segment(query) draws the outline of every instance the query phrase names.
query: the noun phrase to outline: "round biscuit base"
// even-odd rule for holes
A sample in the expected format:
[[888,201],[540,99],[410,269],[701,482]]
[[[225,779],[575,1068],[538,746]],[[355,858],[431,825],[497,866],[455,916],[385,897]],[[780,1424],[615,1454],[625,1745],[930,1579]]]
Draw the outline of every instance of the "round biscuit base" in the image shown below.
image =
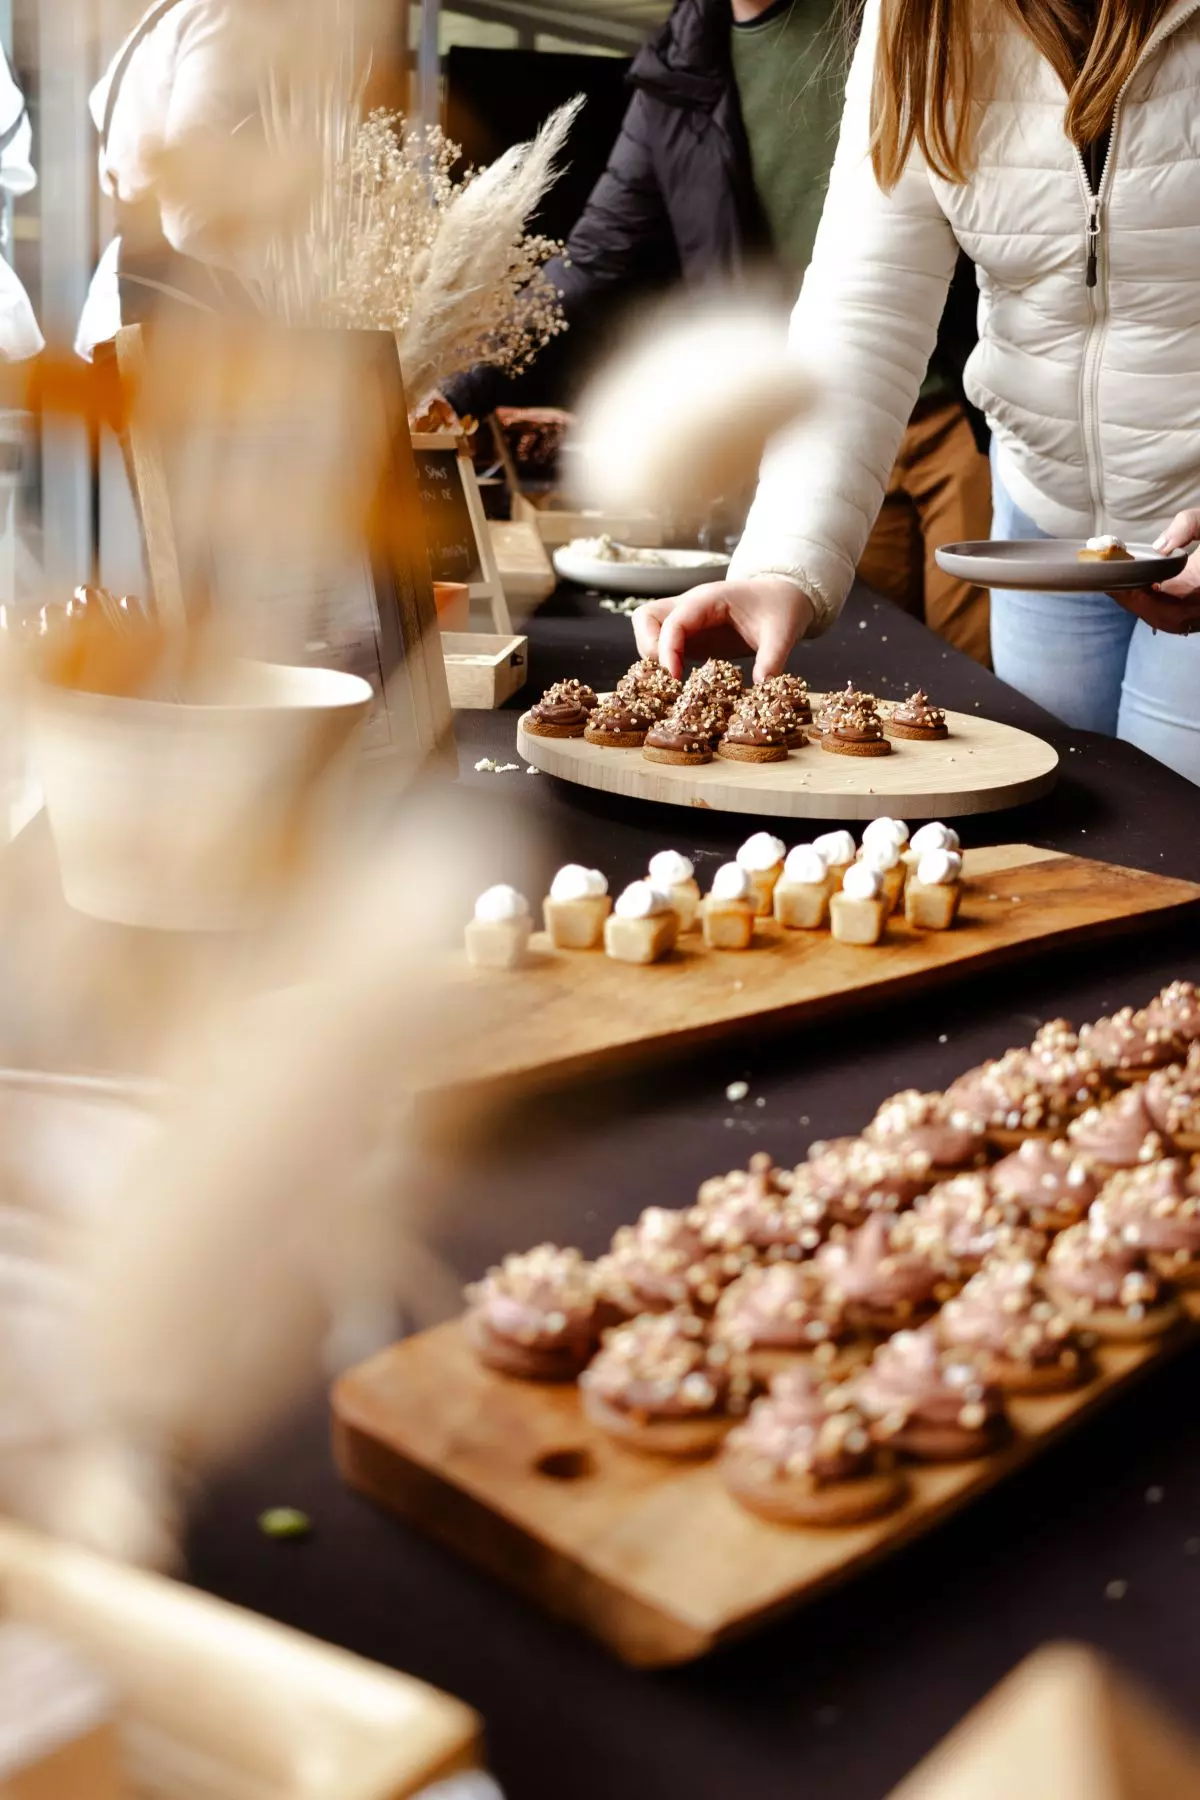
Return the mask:
[[945,740],[950,734],[947,726],[924,728],[898,724],[889,719],[884,726],[889,735],[903,740],[931,742]]
[[722,1472],[729,1495],[743,1508],[770,1523],[787,1526],[844,1527],[874,1519],[893,1510],[907,1498],[908,1484],[900,1471],[880,1471],[842,1482],[816,1483],[803,1478],[755,1479],[749,1472],[750,1457],[736,1453],[723,1458]]
[[1182,1262],[1176,1262],[1173,1252],[1147,1251],[1149,1261],[1158,1274],[1183,1288],[1192,1289],[1200,1285],[1200,1257],[1191,1257]]
[[876,758],[892,754],[892,746],[886,739],[861,741],[862,742],[833,741],[822,736],[818,739],[821,749],[828,753],[863,758]]
[[586,721],[573,726],[560,726],[541,723],[535,720],[531,715],[527,715],[525,729],[533,736],[551,739],[580,738],[586,735]]
[[1086,1353],[1078,1352],[1074,1366],[1061,1363],[1039,1364],[1022,1363],[1001,1355],[992,1356],[988,1365],[989,1379],[1004,1393],[1010,1395],[1031,1395],[1067,1392],[1084,1385],[1095,1377],[1095,1367]]
[[713,753],[710,749],[698,752],[671,751],[643,744],[642,753],[645,759],[651,762],[679,766],[698,766],[709,763],[713,760]]
[[974,1460],[990,1454],[998,1448],[1009,1435],[1010,1428],[1006,1419],[1000,1418],[977,1430],[972,1430],[956,1425],[941,1426],[911,1422],[885,1440],[888,1446],[919,1461],[950,1462]]
[[1103,1341],[1122,1342],[1149,1342],[1166,1335],[1177,1327],[1184,1315],[1180,1303],[1174,1298],[1152,1308],[1139,1318],[1132,1318],[1124,1309],[1113,1307],[1083,1307],[1079,1301],[1048,1278],[1044,1278],[1043,1283],[1046,1294],[1068,1318]]
[[717,748],[717,756],[725,760],[755,764],[777,763],[787,760],[788,752],[786,745],[772,746],[754,746],[731,743],[723,741]]
[[463,1323],[469,1345],[481,1363],[498,1373],[524,1380],[567,1383],[576,1380],[590,1358],[590,1350],[585,1356],[569,1350],[540,1350],[515,1343],[494,1333],[478,1314],[468,1313]]
[[651,1420],[637,1419],[611,1406],[585,1387],[581,1394],[583,1411],[592,1423],[623,1444],[641,1453],[684,1459],[700,1459],[714,1453],[734,1422],[731,1418],[716,1416],[694,1419],[669,1419]]
[[643,744],[647,732],[614,733],[605,733],[594,730],[590,725],[584,729],[583,735],[586,741],[604,748],[625,749],[640,748]]

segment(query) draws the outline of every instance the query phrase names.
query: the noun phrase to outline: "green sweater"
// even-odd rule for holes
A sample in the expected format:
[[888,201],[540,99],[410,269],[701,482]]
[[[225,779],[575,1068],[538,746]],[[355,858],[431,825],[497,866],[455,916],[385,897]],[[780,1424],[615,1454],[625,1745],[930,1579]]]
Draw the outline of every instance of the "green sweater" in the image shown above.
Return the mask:
[[[846,79],[846,61],[832,0],[778,0],[754,21],[731,23],[732,66],[749,148],[753,181],[777,260],[785,270],[801,277],[810,260],[838,138]],[[932,367],[921,390],[923,396],[945,389],[945,379]]]

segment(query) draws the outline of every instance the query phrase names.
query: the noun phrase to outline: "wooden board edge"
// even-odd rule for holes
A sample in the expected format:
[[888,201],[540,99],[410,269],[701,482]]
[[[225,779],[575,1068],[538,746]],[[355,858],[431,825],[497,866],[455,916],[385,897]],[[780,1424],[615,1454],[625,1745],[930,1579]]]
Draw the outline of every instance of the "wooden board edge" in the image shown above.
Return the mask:
[[[353,1403],[339,1382],[332,1395],[332,1452],[337,1471],[352,1490],[469,1562],[536,1607],[555,1616],[611,1648],[629,1666],[647,1669],[681,1666],[699,1659],[716,1646],[716,1636],[697,1630],[547,1547],[520,1524],[432,1469],[361,1428],[353,1418]],[[560,1579],[551,1595],[536,1578],[535,1567],[552,1561]]]

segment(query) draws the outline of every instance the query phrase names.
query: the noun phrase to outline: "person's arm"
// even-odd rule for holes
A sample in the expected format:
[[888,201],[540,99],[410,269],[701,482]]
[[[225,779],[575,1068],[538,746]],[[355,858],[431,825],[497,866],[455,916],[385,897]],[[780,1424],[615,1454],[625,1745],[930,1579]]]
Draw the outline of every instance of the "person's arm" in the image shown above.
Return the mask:
[[879,0],[870,0],[849,80],[841,136],[812,259],[792,318],[791,353],[811,371],[820,396],[815,410],[767,452],[756,499],[729,575],[735,581],[771,574],[794,580],[814,601],[816,631],[831,625],[840,610],[884,495],[888,478],[930,358],[957,256],[957,243],[917,152],[893,193],[880,191],[869,160],[870,99],[880,14]]
[[[271,40],[239,16],[239,8],[228,0],[212,0],[192,8],[179,33],[161,149],[168,153],[185,149],[195,168],[202,168],[206,141],[212,145],[214,171],[222,168],[222,155],[235,131],[251,128],[258,108],[258,77],[263,71],[264,46]],[[178,253],[214,263],[231,261],[227,196],[202,180],[158,188],[164,237]]]
[[[670,229],[650,147],[647,97],[640,91],[632,97],[608,163],[567,241],[565,257],[552,260],[546,267],[547,277],[562,296],[561,304],[568,325],[578,322],[592,303],[632,279],[659,249]],[[482,416],[493,409],[508,379],[501,371],[483,364],[447,384],[446,395],[460,415]]]

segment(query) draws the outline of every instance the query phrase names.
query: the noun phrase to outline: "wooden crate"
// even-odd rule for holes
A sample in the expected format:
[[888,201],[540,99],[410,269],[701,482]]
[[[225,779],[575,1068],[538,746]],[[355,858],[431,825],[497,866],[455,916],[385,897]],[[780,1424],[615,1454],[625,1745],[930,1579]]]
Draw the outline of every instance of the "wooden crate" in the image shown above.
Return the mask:
[[443,632],[442,641],[452,708],[456,710],[495,710],[525,685],[528,669],[528,639],[519,635]]
[[537,528],[527,521],[489,521],[489,531],[504,591],[510,602],[534,608],[550,596],[557,586],[557,577]]
[[[137,1800],[402,1800],[444,1776],[479,1764],[480,1722],[466,1706],[417,1681],[155,1576],[146,1575],[15,1527],[0,1524],[0,1607],[4,1616],[39,1626],[67,1641],[106,1676],[122,1696],[121,1743]],[[279,1554],[279,1547],[263,1543],[263,1555]]]
[[553,494],[532,496],[515,489],[512,495],[512,520],[534,525],[547,549],[559,548],[578,538],[608,535],[621,542],[641,546],[657,547],[663,543],[663,528],[661,520],[651,512],[618,514],[587,510],[569,510],[562,505],[559,496]]

